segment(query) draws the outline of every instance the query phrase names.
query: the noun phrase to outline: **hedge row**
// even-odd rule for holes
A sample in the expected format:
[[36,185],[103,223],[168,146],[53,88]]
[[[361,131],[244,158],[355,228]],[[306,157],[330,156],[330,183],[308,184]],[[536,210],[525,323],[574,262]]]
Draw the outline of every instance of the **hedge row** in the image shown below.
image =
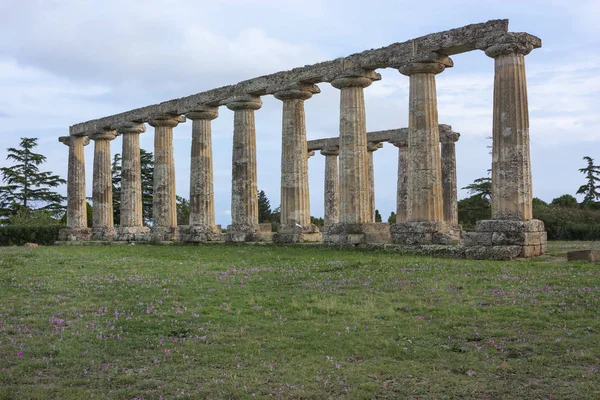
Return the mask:
[[30,242],[42,245],[51,245],[58,240],[59,232],[60,230],[66,227],[63,225],[48,225],[46,226],[10,226],[0,227],[0,246],[9,246],[13,245],[20,246]]
[[580,240],[587,241],[600,240],[600,211],[577,208],[570,208],[550,205],[546,206],[540,206],[534,207],[533,214],[534,218],[544,221],[549,240]]

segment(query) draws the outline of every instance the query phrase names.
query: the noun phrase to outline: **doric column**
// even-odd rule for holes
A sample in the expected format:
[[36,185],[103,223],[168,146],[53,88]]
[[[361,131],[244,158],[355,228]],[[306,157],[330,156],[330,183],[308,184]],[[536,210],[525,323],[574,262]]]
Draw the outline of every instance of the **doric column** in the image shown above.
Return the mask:
[[339,141],[340,151],[339,170],[340,210],[340,223],[367,223],[371,221],[370,213],[367,150],[366,121],[364,98],[364,88],[368,87],[375,80],[380,80],[380,74],[366,71],[359,75],[350,75],[337,78],[331,82],[333,87],[340,89],[340,137]]
[[275,93],[275,97],[283,102],[282,131],[281,182],[281,215],[280,220],[281,226],[279,232],[273,239],[277,242],[304,242],[304,233],[318,233],[318,228],[311,224],[310,215],[308,172],[308,165],[304,101],[311,98],[313,94],[321,92],[316,85],[299,83],[289,88]]
[[339,223],[339,183],[338,164],[339,146],[325,146],[320,153],[326,157],[325,164],[324,193],[324,226],[328,226]]
[[234,123],[232,165],[232,194],[231,209],[232,223],[227,230],[226,240],[238,242],[259,240],[258,229],[258,199],[256,153],[256,135],[254,111],[261,108],[262,102],[259,96],[245,96],[231,100],[226,106],[234,112]]
[[118,231],[117,240],[148,240],[147,236],[141,236],[149,233],[149,228],[144,226],[143,216],[142,195],[141,167],[140,156],[140,140],[139,135],[146,131],[144,123],[129,123],[116,126],[117,132],[123,137],[122,148],[121,189],[120,218],[120,225]]
[[193,120],[192,129],[191,163],[190,170],[190,230],[188,240],[194,242],[217,241],[222,239],[221,233],[215,223],[212,145],[211,121],[218,117],[218,107],[205,106],[185,115],[187,118]]
[[383,143],[372,142],[368,142],[367,145],[368,169],[369,185],[369,200],[371,220],[370,222],[375,222],[375,194],[374,175],[374,171],[373,152],[374,152],[383,147]]
[[441,159],[442,186],[443,204],[443,209],[444,221],[454,224],[458,224],[457,194],[456,161],[455,142],[459,140],[460,134],[452,131],[451,125],[440,125]]
[[105,130],[93,133],[89,136],[94,142],[93,183],[93,215],[92,238],[96,240],[109,241],[114,239],[116,232],[114,228],[112,185],[111,154],[110,142],[115,139],[118,134],[116,130]]
[[409,108],[408,163],[410,173],[408,179],[408,221],[443,221],[441,171],[437,102],[435,75],[441,72],[446,68],[446,64],[442,62],[413,62],[398,69],[401,73],[410,77]]
[[173,128],[177,126],[180,122],[185,122],[185,117],[174,115],[161,115],[149,121],[150,125],[155,128],[154,143],[154,174],[153,197],[153,214],[152,237],[153,241],[169,241],[178,240],[176,201],[175,170],[173,152]]
[[68,167],[67,196],[67,229],[61,231],[60,236],[61,240],[90,240],[91,236],[91,231],[87,226],[86,191],[85,173],[84,146],[88,145],[90,141],[89,137],[85,136],[67,136],[58,138],[60,142],[69,146]]
[[396,223],[407,222],[408,192],[407,188],[409,171],[408,170],[408,145],[407,138],[398,138],[391,142],[394,146],[398,148],[398,163],[397,186],[397,198],[396,219]]
[[530,158],[529,120],[526,75],[524,58],[533,48],[532,44],[522,40],[518,40],[518,36],[509,34],[496,45],[487,48],[486,55],[495,59],[493,118],[492,175],[492,219],[532,220],[532,190]]

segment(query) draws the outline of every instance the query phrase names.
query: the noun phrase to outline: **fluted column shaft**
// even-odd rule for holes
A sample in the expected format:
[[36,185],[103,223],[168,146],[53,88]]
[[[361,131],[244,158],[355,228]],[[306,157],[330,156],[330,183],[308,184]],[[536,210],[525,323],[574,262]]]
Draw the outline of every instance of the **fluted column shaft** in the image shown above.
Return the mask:
[[374,173],[374,166],[373,153],[379,149],[383,147],[382,143],[368,142],[367,147],[368,167],[369,189],[369,202],[371,221],[369,222],[375,222],[375,196]]
[[142,124],[131,124],[120,128],[119,126],[118,131],[122,136],[123,140],[122,145],[121,189],[120,220],[120,227],[143,227],[142,192],[140,150],[140,140],[139,135],[145,131],[145,126]]
[[326,157],[325,162],[324,195],[324,225],[328,226],[339,223],[339,183],[338,162],[339,148],[324,148],[320,153]]
[[364,89],[372,83],[373,79],[366,77],[353,77],[338,78],[331,82],[334,87],[340,89],[340,131],[339,184],[340,202],[339,217],[340,223],[371,223],[369,193],[366,124],[366,117],[364,99]]
[[454,224],[458,224],[457,192],[456,161],[455,143],[458,139],[460,135],[457,133],[449,131],[450,132],[440,132],[441,142],[441,160],[442,182],[443,206],[444,221]]
[[226,107],[234,111],[234,127],[232,161],[232,200],[231,204],[232,230],[240,230],[255,231],[258,227],[258,201],[256,147],[256,132],[254,111],[260,109],[262,102],[259,97],[252,97],[229,102]]
[[281,183],[281,211],[280,222],[284,227],[288,226],[292,227],[297,224],[307,229],[311,225],[310,216],[310,208],[308,176],[308,165],[306,131],[306,121],[304,107],[304,101],[312,97],[313,93],[319,93],[319,88],[313,85],[295,85],[294,87],[275,93],[275,97],[283,102],[282,129]]
[[396,223],[407,222],[408,208],[408,178],[409,174],[408,167],[408,144],[406,140],[393,142],[392,144],[398,148],[398,163],[397,186],[397,196],[396,219]]
[[84,147],[89,144],[90,140],[87,136],[69,136],[58,138],[62,143],[69,146],[68,167],[67,196],[67,227],[70,229],[82,229],[87,228],[86,191]]
[[153,235],[155,240],[177,240],[177,221],[176,198],[175,171],[173,148],[173,128],[177,126],[180,122],[184,122],[186,118],[177,116],[161,116],[150,121],[149,124],[155,128],[154,139],[154,160],[153,193]]
[[493,130],[492,163],[492,219],[532,220],[532,188],[530,158],[529,120],[526,75],[524,57],[533,49],[531,45],[514,42],[494,45],[486,50],[486,54],[495,59]]
[[190,177],[190,225],[213,226],[215,222],[214,195],[213,180],[213,165],[212,144],[211,121],[218,117],[218,108],[214,107],[205,107],[204,109],[186,114],[186,117],[193,120]]
[[117,131],[102,131],[93,133],[89,136],[94,142],[93,183],[93,218],[92,235],[95,240],[112,240],[114,237],[114,225],[113,208],[112,185],[111,155],[110,142],[115,139],[117,135]]
[[426,63],[411,63],[399,69],[402,74],[410,76],[409,109],[408,162],[408,168],[410,172],[408,179],[408,192],[407,217],[408,221],[443,221],[443,211],[440,152],[438,122],[437,101],[435,75],[445,69],[444,65],[436,62]]

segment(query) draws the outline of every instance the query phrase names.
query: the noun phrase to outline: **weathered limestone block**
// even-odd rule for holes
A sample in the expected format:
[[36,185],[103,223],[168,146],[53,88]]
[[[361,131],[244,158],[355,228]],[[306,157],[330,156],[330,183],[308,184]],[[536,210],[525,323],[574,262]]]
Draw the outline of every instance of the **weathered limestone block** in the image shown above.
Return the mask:
[[226,241],[235,242],[260,241],[258,222],[258,201],[256,155],[256,133],[254,111],[261,108],[262,102],[259,96],[247,96],[235,99],[226,104],[228,108],[234,112],[234,124],[232,166],[232,199],[231,206],[232,224],[227,228]]
[[596,262],[600,260],[600,251],[596,250],[581,250],[577,251],[573,251],[567,252],[567,257],[568,261],[579,261]]
[[522,251],[522,246],[513,245],[513,246],[505,245],[507,246],[477,246],[465,247],[465,256],[467,259],[486,260],[511,260],[520,256]]
[[384,146],[382,143],[374,142],[368,142],[367,145],[368,169],[369,185],[369,202],[371,221],[369,222],[375,222],[375,195],[374,172],[374,166],[373,153]]
[[118,134],[115,130],[104,130],[90,134],[90,138],[94,141],[93,185],[93,217],[92,236],[93,240],[104,241],[110,241],[114,240],[116,233],[114,226],[112,189],[111,151],[110,148],[110,142],[115,139]]
[[[466,255],[467,258],[482,258],[497,259],[502,259],[500,255],[505,254],[507,260],[515,257],[527,258],[539,256],[545,254],[547,243],[547,235],[545,231],[543,222],[539,220],[529,220],[525,221],[513,220],[483,220],[476,223],[476,232],[471,232],[465,236],[464,244],[467,248]],[[510,254],[506,254],[497,249],[506,249],[510,248]],[[513,257],[512,254],[518,246],[519,250],[517,254]],[[473,247],[476,249],[469,249]]]
[[349,245],[368,244],[379,243],[384,244],[390,242],[390,229],[388,223],[339,223],[323,227],[323,242],[330,245]]
[[492,218],[499,219],[532,220],[532,188],[530,158],[529,117],[524,56],[530,53],[535,46],[525,38],[516,34],[508,34],[485,50],[486,54],[495,59],[494,94],[492,163]]
[[147,130],[144,124],[130,123],[116,126],[115,128],[123,139],[121,178],[120,224],[117,233],[116,240],[121,241],[148,241],[150,229],[144,225],[143,217],[141,167],[140,152],[140,142],[139,135]]
[[304,101],[311,98],[313,94],[321,92],[316,85],[308,84],[295,84],[285,90],[275,93],[275,97],[283,102],[282,145],[281,170],[281,213],[280,221],[281,225],[280,232],[273,237],[274,242],[304,242],[303,231],[310,234],[319,232],[318,227],[310,222],[310,204],[308,174],[308,165]]
[[392,242],[397,244],[416,245],[439,244],[459,244],[461,237],[461,230],[459,225],[455,224],[450,224],[443,221],[414,221],[412,222],[402,222],[391,225],[390,229]]
[[454,224],[458,224],[457,188],[456,165],[456,161],[455,142],[459,140],[460,134],[452,131],[452,128],[448,125],[439,125],[440,131],[441,153],[442,194],[443,200],[443,209],[444,221]]
[[339,223],[339,185],[338,164],[339,146],[328,146],[321,149],[321,154],[326,157],[325,164],[324,193],[324,225],[327,226]]
[[223,241],[224,237],[220,230],[215,224],[213,170],[212,137],[211,121],[218,117],[218,107],[205,106],[185,115],[193,121],[192,130],[191,162],[190,171],[190,226],[187,230],[183,240],[191,242]]
[[148,123],[155,128],[154,143],[154,160],[153,211],[152,240],[156,242],[174,241],[178,240],[176,201],[175,170],[173,150],[173,128],[177,126],[180,122],[185,122],[185,117],[177,115],[163,115],[155,117]]
[[72,241],[81,240],[91,240],[91,230],[87,226],[86,194],[85,171],[84,149],[90,142],[89,137],[83,136],[68,136],[64,137],[60,137],[59,141],[69,147],[68,166],[67,197],[67,228],[60,231],[59,236],[59,240],[68,240]]
[[398,223],[408,221],[408,173],[409,175],[408,166],[408,143],[407,138],[398,138],[390,143],[399,149],[398,158],[398,166],[397,189],[397,198],[396,221]]

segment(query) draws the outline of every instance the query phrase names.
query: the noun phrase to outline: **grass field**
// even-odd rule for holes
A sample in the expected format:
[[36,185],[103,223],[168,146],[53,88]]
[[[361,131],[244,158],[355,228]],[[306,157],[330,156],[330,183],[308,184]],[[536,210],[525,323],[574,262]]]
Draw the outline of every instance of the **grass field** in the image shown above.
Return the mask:
[[340,250],[309,246],[286,247],[264,246],[86,246],[23,248],[0,248],[0,399],[84,399],[262,398],[557,399],[600,399],[600,269],[597,264],[569,263],[561,258],[568,249],[592,247],[581,243],[552,243],[549,256],[533,261],[496,262],[436,259],[365,250]]

